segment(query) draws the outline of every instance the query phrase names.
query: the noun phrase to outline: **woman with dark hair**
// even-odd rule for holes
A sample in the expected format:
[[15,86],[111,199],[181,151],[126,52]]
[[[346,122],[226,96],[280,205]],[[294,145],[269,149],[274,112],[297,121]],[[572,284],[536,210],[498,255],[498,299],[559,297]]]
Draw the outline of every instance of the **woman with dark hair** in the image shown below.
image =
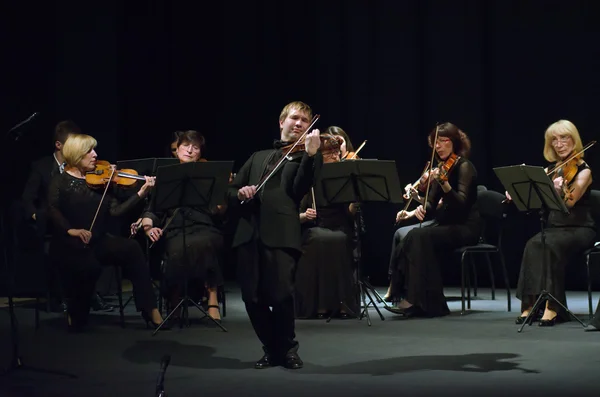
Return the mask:
[[[204,281],[204,285],[208,293],[208,313],[214,320],[220,320],[220,315],[217,294],[217,289],[223,282],[220,263],[222,255],[223,243],[223,236],[216,224],[215,214],[220,210],[200,207],[182,207],[170,210],[165,213],[155,211],[152,202],[142,218],[142,226],[145,233],[151,241],[156,242],[164,235],[166,239],[165,243],[166,259],[165,274],[166,294],[171,304],[176,305],[181,294],[183,283],[186,279],[190,281]],[[177,142],[177,157],[181,163],[187,163],[201,161],[205,140],[202,134],[196,131],[190,130],[181,133]],[[164,230],[156,226],[171,218],[168,228]],[[183,238],[184,226],[186,247],[184,252]]]
[[[429,146],[434,148],[439,165],[431,171],[430,191],[426,203],[401,216],[404,220],[414,216],[421,222],[427,219],[433,219],[432,223],[411,229],[393,249],[390,269],[392,278],[391,296],[398,302],[394,307],[385,307],[390,311],[410,317],[418,316],[431,317],[447,315],[449,311],[443,292],[443,286],[440,265],[455,248],[476,243],[479,236],[479,215],[476,205],[477,192],[476,169],[467,158],[470,151],[470,141],[467,135],[451,123],[447,122],[438,126],[438,132],[436,141],[436,129],[432,130],[428,138]],[[444,165],[448,166],[451,162],[452,166],[446,173]],[[427,174],[426,180],[430,178]]]
[[354,152],[354,148],[350,139],[348,135],[342,128],[335,126],[329,126],[323,134],[327,134],[339,136],[343,138],[343,142],[341,145],[340,150],[341,160],[346,159],[349,153]]
[[[295,307],[296,317],[301,319],[316,318],[322,319],[334,314],[344,319],[348,317],[347,308],[354,312],[358,309],[353,276],[354,264],[353,249],[355,204],[335,204],[324,207],[316,205],[313,201],[313,194],[307,194],[301,202],[299,218],[302,225],[302,256],[299,261],[295,275]],[[341,149],[326,151],[322,148],[323,164],[341,161]],[[338,135],[338,131],[344,131],[336,127],[329,127],[323,134]],[[340,146],[348,144],[351,140],[339,133]]]

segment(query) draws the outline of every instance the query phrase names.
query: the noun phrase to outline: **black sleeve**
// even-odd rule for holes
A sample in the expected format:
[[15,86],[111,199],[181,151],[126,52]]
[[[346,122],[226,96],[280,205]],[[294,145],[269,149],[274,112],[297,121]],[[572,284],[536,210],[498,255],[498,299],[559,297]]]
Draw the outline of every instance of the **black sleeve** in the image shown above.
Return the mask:
[[229,186],[227,193],[227,201],[229,206],[233,208],[239,208],[240,202],[237,196],[238,190],[243,187],[249,185],[249,180],[252,163],[255,155],[254,153],[245,163],[240,169],[237,173],[233,181]]
[[52,223],[55,230],[61,233],[66,234],[71,227],[69,222],[64,216],[60,210],[61,182],[62,178],[58,176],[51,180],[48,191],[48,216]]
[[468,196],[472,186],[475,181],[475,169],[471,163],[466,161],[459,165],[458,171],[458,181],[457,186],[452,186],[452,189],[447,193],[443,193],[443,197],[445,202],[452,204],[454,208],[458,208],[463,209],[466,205],[468,201]]
[[142,198],[136,193],[130,197],[125,201],[121,203],[115,197],[111,195],[106,197],[109,201],[109,212],[111,216],[120,216],[131,210],[139,203]]
[[290,185],[288,177],[284,175],[281,182],[285,184],[284,188],[289,196],[296,202],[300,202],[304,196],[308,193],[311,187],[314,183],[316,171],[315,170],[321,168],[323,160],[321,152],[317,152],[314,156],[310,156],[305,152]]
[[39,197],[38,196],[42,183],[42,177],[34,163],[30,172],[22,194],[22,199],[26,217],[27,219],[31,219],[31,218],[36,211],[36,203]]

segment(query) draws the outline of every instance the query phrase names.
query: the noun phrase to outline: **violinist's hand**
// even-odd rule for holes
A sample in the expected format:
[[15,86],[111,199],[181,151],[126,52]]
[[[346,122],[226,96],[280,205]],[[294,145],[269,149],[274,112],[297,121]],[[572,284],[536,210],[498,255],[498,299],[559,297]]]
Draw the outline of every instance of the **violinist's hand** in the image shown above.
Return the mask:
[[163,232],[161,228],[153,227],[146,231],[146,234],[149,239],[154,242],[158,241],[162,235]]
[[146,180],[145,184],[141,187],[138,193],[138,195],[142,198],[146,196],[155,185],[155,183],[156,177],[153,177],[145,176],[145,180]]
[[508,192],[509,191],[505,191],[505,195],[508,201],[512,201],[512,198]]
[[564,181],[563,177],[559,176],[553,180],[554,186],[557,191],[557,192],[562,193],[563,189],[563,185]]
[[130,232],[132,236],[136,235],[138,231],[142,224],[142,218],[139,218],[138,220],[130,225]]
[[321,145],[320,132],[318,129],[314,129],[313,131],[306,135],[305,142],[305,149],[308,155],[310,156],[314,156],[317,152],[319,148]]
[[238,199],[241,201],[247,200],[253,198],[256,193],[257,189],[256,185],[251,185],[253,186],[245,186],[239,189],[237,195]]
[[306,219],[309,221],[315,220],[317,217],[317,212],[315,209],[309,208],[308,208],[305,213]]
[[408,211],[402,210],[398,212],[396,218],[396,223],[398,223],[411,217],[415,215],[414,211]]
[[83,229],[69,229],[67,233],[71,236],[80,238],[83,243],[88,244],[90,241],[92,237],[92,233],[90,231]]
[[421,205],[415,209],[414,214],[419,221],[423,221],[425,217],[426,213],[426,212],[423,206]]

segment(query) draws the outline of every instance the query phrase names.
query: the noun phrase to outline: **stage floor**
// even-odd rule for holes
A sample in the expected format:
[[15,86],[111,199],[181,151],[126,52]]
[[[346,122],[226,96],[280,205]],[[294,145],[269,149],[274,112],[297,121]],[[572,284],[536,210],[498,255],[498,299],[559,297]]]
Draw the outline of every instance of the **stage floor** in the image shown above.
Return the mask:
[[[506,295],[499,290],[495,301],[491,301],[489,289],[480,290],[478,298],[472,302],[472,312],[460,316],[460,300],[450,300],[451,316],[434,319],[408,319],[382,310],[386,321],[381,321],[374,309],[370,309],[372,327],[365,320],[297,320],[297,335],[305,368],[293,371],[278,367],[262,370],[253,369],[253,363],[262,355],[261,346],[252,329],[236,286],[229,285],[227,297],[227,315],[222,322],[229,332],[223,332],[192,309],[192,327],[161,332],[153,337],[132,307],[128,308],[126,329],[120,329],[117,312],[92,315],[92,329],[83,334],[67,334],[62,314],[41,312],[41,328],[36,332],[33,327],[34,309],[28,306],[17,308],[21,355],[24,365],[65,374],[49,374],[24,368],[15,370],[0,378],[0,397],[47,396],[86,396],[90,397],[153,396],[161,357],[168,353],[172,358],[165,377],[165,388],[169,397],[186,396],[350,396],[509,395],[562,396],[577,392],[579,396],[597,396],[600,364],[600,332],[588,332],[576,321],[545,328],[526,326],[521,334],[514,321],[519,312],[519,301],[513,298],[513,312],[506,312]],[[7,367],[11,357],[8,309],[2,308],[0,315],[0,366]],[[568,292],[569,306],[584,322],[588,321],[587,295],[583,292]],[[445,294],[451,298],[461,295],[458,289],[448,288]],[[594,309],[599,297],[594,294]]]

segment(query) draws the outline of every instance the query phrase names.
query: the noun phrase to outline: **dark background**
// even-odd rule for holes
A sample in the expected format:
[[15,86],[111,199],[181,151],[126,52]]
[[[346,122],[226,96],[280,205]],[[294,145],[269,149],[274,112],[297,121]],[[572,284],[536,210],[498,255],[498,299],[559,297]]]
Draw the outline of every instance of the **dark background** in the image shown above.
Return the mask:
[[[164,155],[173,130],[197,129],[207,137],[206,159],[234,161],[237,170],[254,150],[268,147],[278,135],[278,116],[285,103],[301,99],[322,116],[316,128],[338,125],[347,131],[356,147],[365,139],[369,140],[360,157],[395,160],[402,185],[416,180],[431,152],[425,137],[436,122],[451,121],[470,135],[473,144],[472,159],[479,172],[479,183],[497,191],[503,191],[491,168],[522,163],[545,166],[542,154],[544,130],[557,119],[570,119],[579,128],[584,144],[596,137],[600,60],[599,7],[595,1],[428,1],[424,0],[261,2],[187,2],[154,0],[141,5],[137,2],[2,2],[3,85],[1,90],[0,127],[5,131],[34,112],[41,113],[16,143],[11,139],[4,141],[6,167],[3,196],[19,196],[31,161],[52,151],[52,129],[59,120],[70,118],[99,140],[99,157],[112,161]],[[387,284],[387,264],[397,206],[365,206],[367,234],[365,245],[366,269],[376,283]],[[517,281],[522,249],[527,238],[538,230],[537,217],[522,215],[506,241],[506,256],[512,285]],[[598,146],[585,153],[592,169],[600,169]],[[457,282],[458,268],[451,260],[447,267],[448,283]],[[581,287],[582,268],[573,268],[570,287]]]

